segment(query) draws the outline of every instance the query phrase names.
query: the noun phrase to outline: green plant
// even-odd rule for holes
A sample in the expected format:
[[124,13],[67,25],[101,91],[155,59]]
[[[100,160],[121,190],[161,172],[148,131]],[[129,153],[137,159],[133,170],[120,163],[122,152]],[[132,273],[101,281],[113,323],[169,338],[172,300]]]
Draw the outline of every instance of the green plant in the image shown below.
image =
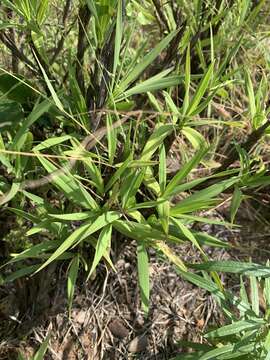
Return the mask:
[[[231,212],[231,223],[247,189],[269,185],[268,169],[258,167],[251,150],[264,136],[267,130],[266,81],[262,80],[255,96],[249,75],[235,59],[241,48],[249,48],[250,35],[240,36],[241,30],[257,31],[257,16],[265,4],[263,0],[257,4],[241,2],[231,6],[224,1],[216,1],[214,6],[206,1],[183,2],[180,10],[177,1],[167,4],[130,1],[126,12],[122,1],[77,1],[72,12],[69,0],[55,9],[49,1],[4,1],[2,6],[3,10],[0,27],[0,40],[11,55],[11,70],[1,66],[0,82],[1,98],[0,110],[4,120],[0,137],[0,160],[3,171],[0,184],[0,203],[6,211],[10,211],[32,224],[26,235],[32,239],[32,246],[19,253],[9,254],[12,258],[0,268],[5,272],[6,267],[13,272],[3,276],[5,282],[34,274],[56,260],[68,263],[68,302],[70,311],[74,294],[74,287],[81,267],[90,278],[102,258],[110,268],[115,269],[110,257],[111,242],[126,237],[137,241],[138,274],[143,309],[147,314],[149,307],[150,287],[147,250],[151,247],[163,253],[186,274],[188,267],[169,245],[190,241],[200,252],[202,261],[209,261],[203,246],[229,247],[228,243],[190,229],[189,225],[195,222],[213,223],[213,220],[200,216],[200,212],[211,209],[223,201],[224,191],[234,191]],[[213,142],[201,130],[202,126],[207,126],[210,134],[220,127],[233,129],[246,125],[241,122],[214,119],[212,106],[213,100],[221,102],[236,88],[244,85],[249,98],[253,130],[244,142],[225,154],[227,160],[218,162],[219,167],[213,171],[213,154],[218,146],[218,135]],[[178,136],[183,140],[180,169],[168,176],[166,163],[171,147]],[[154,24],[148,43],[142,41],[144,30],[141,22]],[[223,285],[214,269],[210,276],[221,290]],[[49,27],[47,21],[61,17],[61,24]],[[19,47],[18,32],[26,42],[22,51]],[[239,157],[242,162],[238,168],[228,169]],[[199,177],[193,175],[199,167],[206,175]],[[131,14],[140,9],[138,21]],[[233,225],[225,222],[218,222],[226,226]],[[231,45],[227,51],[224,44]]]
[[49,345],[50,335],[51,337],[50,332],[46,337],[33,357],[30,358],[32,359],[27,359],[20,353],[18,356],[17,360],[43,360],[48,348]]
[[[186,342],[180,342],[179,345],[193,349],[194,352],[177,356],[171,360],[199,359],[201,360],[220,359],[269,359],[270,355],[269,339],[270,335],[269,322],[270,296],[269,289],[269,267],[251,263],[246,263],[225,261],[223,262],[213,262],[195,266],[198,269],[203,269],[202,276],[195,274],[184,275],[188,280],[197,285],[210,292],[219,305],[220,310],[225,314],[227,325],[213,326],[204,336],[205,344]],[[210,270],[241,274],[240,291],[239,297],[228,291],[222,293],[211,280],[206,272]]]

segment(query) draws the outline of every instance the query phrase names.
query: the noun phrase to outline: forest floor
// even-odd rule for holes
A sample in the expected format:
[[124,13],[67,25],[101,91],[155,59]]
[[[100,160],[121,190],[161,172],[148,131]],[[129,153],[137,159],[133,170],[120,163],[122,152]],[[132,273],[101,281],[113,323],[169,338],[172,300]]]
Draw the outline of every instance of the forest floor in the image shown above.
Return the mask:
[[[202,332],[210,326],[224,323],[224,318],[211,295],[181,279],[171,264],[150,251],[151,300],[149,317],[145,319],[141,310],[137,277],[136,260],[136,244],[128,240],[113,250],[112,256],[117,272],[109,271],[103,264],[98,268],[94,277],[86,284],[82,278],[76,289],[75,298],[70,318],[67,311],[65,269],[52,267],[44,271],[38,278],[33,277],[23,284],[18,283],[14,286],[2,288],[0,302],[1,315],[0,328],[2,339],[0,346],[0,359],[17,359],[18,348],[27,358],[31,356],[50,330],[51,336],[50,345],[45,359],[85,359],[89,360],[130,359],[161,360],[171,359],[175,355],[184,351],[178,341],[202,341]],[[222,240],[234,245],[240,244],[247,251],[230,250],[218,248],[209,250],[212,259],[221,260],[236,259],[252,257],[254,261],[263,261],[267,251],[269,236],[251,210],[243,206],[238,221],[242,223],[241,227],[230,229],[215,225],[205,225],[200,229]],[[185,262],[194,261],[199,254],[190,244],[175,246],[175,250]],[[223,275],[222,280],[231,291],[238,292],[237,279]],[[226,208],[212,213],[212,217],[219,219],[226,214]],[[253,246],[255,238],[257,247]],[[257,229],[253,226],[258,223]]]

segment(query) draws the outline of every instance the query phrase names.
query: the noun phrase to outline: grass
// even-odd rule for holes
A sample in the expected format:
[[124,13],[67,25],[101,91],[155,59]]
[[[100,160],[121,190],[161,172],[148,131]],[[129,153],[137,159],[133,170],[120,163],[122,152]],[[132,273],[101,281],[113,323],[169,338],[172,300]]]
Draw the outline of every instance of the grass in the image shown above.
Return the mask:
[[[20,224],[27,227],[26,238],[19,250],[7,244],[8,254],[2,261],[1,268],[3,285],[21,278],[34,275],[52,263],[63,264],[67,267],[67,292],[69,312],[71,311],[75,285],[79,275],[89,279],[102,260],[112,271],[116,270],[109,254],[112,244],[118,238],[136,239],[138,276],[143,311],[147,317],[149,311],[150,287],[148,250],[152,248],[173,263],[180,276],[215,294],[225,308],[230,300],[218,274],[229,271],[263,278],[269,275],[268,265],[259,267],[248,263],[213,263],[204,250],[210,246],[221,246],[222,239],[203,239],[189,226],[194,222],[211,224],[212,220],[202,214],[226,201],[230,203],[230,221],[222,224],[227,227],[233,227],[241,203],[268,186],[270,181],[264,149],[267,145],[269,121],[268,53],[262,45],[269,30],[267,26],[269,12],[266,2],[193,1],[187,2],[135,1],[40,1],[36,0],[12,1],[5,0],[1,6],[0,37],[2,53],[0,68],[0,160],[1,164],[0,203],[5,214],[14,213]],[[173,251],[173,245],[189,242],[200,252],[201,264],[187,264]],[[178,148],[173,152],[181,158],[179,168],[168,174],[167,161],[178,141]],[[201,359],[225,358],[216,348]],[[259,342],[259,356],[270,356],[269,348]],[[260,67],[251,60],[251,56],[258,56]]]

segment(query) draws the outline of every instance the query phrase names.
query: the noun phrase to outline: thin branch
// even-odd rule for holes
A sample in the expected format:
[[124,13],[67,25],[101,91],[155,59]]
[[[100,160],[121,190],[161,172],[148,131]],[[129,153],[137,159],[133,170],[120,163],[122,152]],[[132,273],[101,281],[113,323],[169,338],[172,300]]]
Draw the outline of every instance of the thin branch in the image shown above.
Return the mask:
[[78,19],[79,31],[78,35],[77,52],[76,76],[77,81],[83,95],[85,95],[85,81],[83,72],[84,58],[85,52],[87,48],[87,43],[85,34],[91,15],[90,11],[87,5],[80,7],[79,12]]
[[19,50],[15,43],[10,38],[4,31],[0,31],[0,40],[11,52],[14,56],[15,56],[21,61],[27,65],[28,65],[30,70],[36,75],[38,72],[35,65],[33,64],[21,50]]
[[102,68],[101,81],[98,94],[96,103],[97,109],[98,109],[102,108],[105,102],[107,96],[110,79],[113,65],[114,54],[115,40],[115,27],[110,34],[102,49],[100,57],[100,64]]
[[160,25],[161,28],[163,28],[163,30],[167,30],[168,31],[170,30],[169,27],[167,20],[164,14],[164,10],[162,9],[162,5],[159,0],[152,0],[154,4]]
[[[12,52],[11,50],[12,56],[12,69],[13,73],[18,73],[18,58],[13,50]],[[15,35],[15,31],[13,27],[9,29],[8,29],[10,40],[15,44],[16,44]],[[13,17],[13,13],[12,9],[7,8],[6,10],[7,18],[11,21]]]
[[73,28],[74,23],[72,23],[68,30],[65,31],[62,35],[57,45],[53,50],[53,55],[50,61],[50,65],[52,65],[56,60],[63,48],[64,44],[64,42],[67,36]]
[[74,23],[74,21],[71,25],[67,31],[66,28],[66,24],[70,9],[71,5],[71,0],[67,0],[63,11],[62,24],[64,31],[57,45],[53,51],[53,55],[50,61],[50,64],[53,64],[63,48],[64,42],[66,37],[69,33],[73,27]]
[[[36,61],[37,65],[39,69],[39,73],[41,76],[41,78],[44,78],[42,68],[41,70],[41,66],[50,80],[54,82],[54,84],[57,84],[57,80],[56,79],[51,73],[48,65],[44,60],[40,54],[34,43],[34,42],[32,38],[30,34],[29,36],[29,40],[28,42],[34,58]],[[49,97],[51,96],[51,92],[49,88],[48,87],[46,82],[43,82],[43,85],[47,95]]]
[[63,11],[62,24],[65,25],[68,17],[71,5],[71,0],[66,0],[66,3]]

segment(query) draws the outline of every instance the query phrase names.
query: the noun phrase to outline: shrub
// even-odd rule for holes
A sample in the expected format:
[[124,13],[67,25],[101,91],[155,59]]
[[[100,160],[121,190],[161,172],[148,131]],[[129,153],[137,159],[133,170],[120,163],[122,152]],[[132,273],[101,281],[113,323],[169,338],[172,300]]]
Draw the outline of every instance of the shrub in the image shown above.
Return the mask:
[[[231,226],[241,202],[250,191],[269,184],[268,172],[256,148],[269,126],[267,102],[268,83],[266,74],[255,74],[260,77],[259,86],[253,86],[252,78],[245,62],[245,54],[256,40],[265,2],[200,1],[163,3],[159,1],[128,2],[116,1],[57,1],[57,6],[51,2],[33,0],[15,1],[3,0],[1,7],[0,37],[3,54],[0,78],[1,152],[0,202],[4,209],[23,219],[29,228],[26,234],[33,244],[20,253],[12,254],[8,262],[4,261],[3,274],[3,283],[34,274],[56,260],[68,263],[68,298],[70,309],[79,268],[86,270],[88,280],[101,260],[114,270],[110,255],[111,242],[123,237],[137,240],[138,275],[143,309],[148,312],[150,291],[147,249],[151,247],[162,253],[181,270],[182,276],[189,274],[189,267],[174,251],[172,245],[189,241],[200,252],[202,265],[209,262],[204,246],[227,247],[231,245],[218,239],[192,230],[189,225],[195,222],[212,223],[212,219],[201,216],[202,212],[217,206],[222,202],[227,193],[231,194],[231,223],[221,222],[224,226]],[[237,89],[245,92],[249,105],[246,115],[249,121],[233,117],[223,107],[234,95]],[[180,137],[179,168],[170,175],[167,171],[167,162],[174,144]],[[230,143],[226,150],[227,135],[228,131],[244,128],[248,123],[251,129],[248,135],[237,144]],[[216,270],[211,270],[206,282],[214,282],[221,292],[223,288]],[[229,167],[239,159],[239,167]],[[225,160],[217,154],[224,150]],[[203,176],[194,176],[198,168]]]

